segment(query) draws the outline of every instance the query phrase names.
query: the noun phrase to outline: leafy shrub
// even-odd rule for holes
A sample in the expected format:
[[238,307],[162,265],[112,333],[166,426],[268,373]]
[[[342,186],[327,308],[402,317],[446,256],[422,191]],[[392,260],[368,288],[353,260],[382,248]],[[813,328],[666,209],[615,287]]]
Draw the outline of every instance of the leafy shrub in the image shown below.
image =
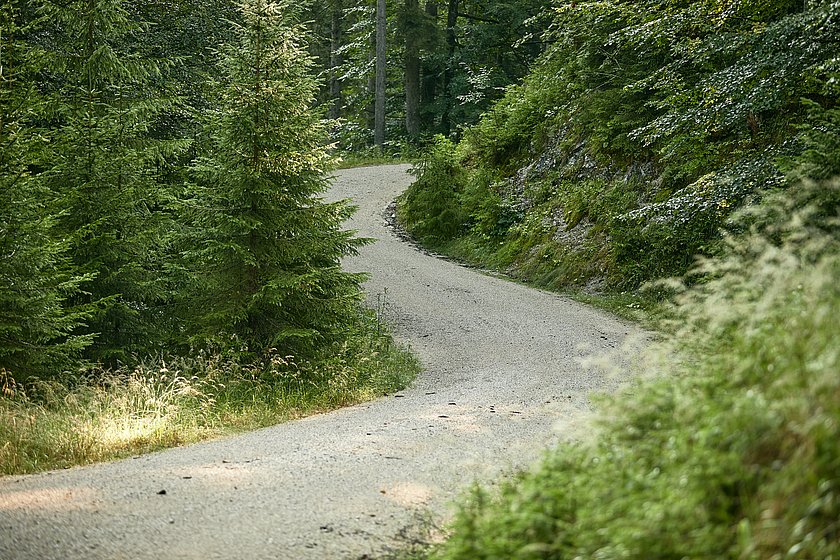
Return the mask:
[[[808,117],[805,123],[800,127],[804,149],[798,157],[792,158],[786,162],[795,178],[804,179],[823,180],[840,175],[840,107],[827,108],[815,102],[807,102]],[[836,79],[840,78],[840,72],[836,72]]]
[[468,154],[472,164],[494,168],[512,169],[528,151],[533,136],[542,121],[542,112],[537,101],[530,96],[531,89],[524,85],[509,87],[504,98],[498,101],[482,118],[476,125],[466,130],[463,137],[464,153]]
[[408,231],[419,239],[433,247],[437,247],[464,232],[467,216],[458,204],[459,196],[464,187],[464,176],[457,162],[454,144],[442,136],[437,136],[416,168],[419,179],[401,196],[399,208],[400,217]]
[[480,169],[467,175],[463,192],[459,198],[459,203],[468,217],[469,233],[487,241],[497,240],[507,232],[512,225],[522,219],[519,213],[501,197],[497,174],[490,170]]

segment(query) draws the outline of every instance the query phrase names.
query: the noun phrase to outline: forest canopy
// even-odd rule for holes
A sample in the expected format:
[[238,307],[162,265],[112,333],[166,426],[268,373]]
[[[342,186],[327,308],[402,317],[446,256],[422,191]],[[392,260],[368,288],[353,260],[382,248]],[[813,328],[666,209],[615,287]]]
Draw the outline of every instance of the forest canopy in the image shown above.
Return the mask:
[[[466,0],[389,2],[380,36],[376,31],[376,1],[356,0],[304,3],[215,0],[58,2],[47,0],[3,0],[0,52],[2,56],[2,265],[0,365],[13,378],[55,373],[87,363],[130,364],[143,356],[189,352],[203,346],[240,350],[251,357],[280,344],[289,352],[310,351],[341,329],[359,299],[359,277],[342,273],[336,263],[362,243],[339,231],[348,207],[320,203],[332,146],[344,154],[370,150],[378,133],[377,152],[399,152],[438,133],[455,134],[480,116],[509,84],[521,80],[543,47],[544,3],[531,0]],[[387,43],[387,68],[380,82],[374,79],[376,43]],[[373,98],[388,100],[375,120]],[[261,20],[248,16],[255,10],[266,11]],[[374,133],[374,121],[387,129]]]

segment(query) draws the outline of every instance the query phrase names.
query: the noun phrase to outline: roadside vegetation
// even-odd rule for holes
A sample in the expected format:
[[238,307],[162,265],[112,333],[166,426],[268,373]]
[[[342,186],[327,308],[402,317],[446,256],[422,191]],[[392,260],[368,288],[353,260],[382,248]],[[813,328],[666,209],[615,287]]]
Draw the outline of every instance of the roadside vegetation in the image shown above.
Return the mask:
[[413,159],[406,153],[416,155],[415,150],[400,149],[391,153],[374,150],[354,152],[337,152],[335,167],[337,169],[347,169],[360,167],[406,163],[410,163]]
[[[599,428],[590,441],[556,448],[536,467],[495,489],[476,488],[462,501],[447,542],[427,552],[435,560],[603,558],[763,558],[826,559],[840,554],[840,478],[840,358],[836,320],[840,307],[840,257],[838,216],[781,197],[763,207],[763,226],[752,235],[727,240],[726,256],[700,262],[694,271],[708,280],[687,290],[672,282],[670,288],[680,291],[661,330],[674,335],[649,351],[644,379],[601,403]],[[840,186],[835,182],[808,189],[811,201],[831,193],[835,204]]]
[[285,356],[273,349],[258,361],[243,362],[233,356],[204,352],[170,359],[150,358],[133,366],[107,370],[93,368],[55,378],[31,379],[21,385],[8,375],[0,379],[0,474],[21,474],[110,460],[254,429],[376,398],[404,388],[419,371],[419,363],[407,350],[397,347],[372,312],[362,312],[345,338],[321,349],[319,354],[305,358]]
[[651,279],[685,274],[697,255],[716,255],[733,211],[757,202],[765,192],[795,187],[801,178],[823,179],[837,163],[824,150],[837,144],[840,125],[837,78],[840,38],[834,31],[840,8],[836,2],[783,2],[614,2],[560,2],[552,9],[553,23],[543,38],[548,46],[522,83],[510,87],[476,125],[462,130],[460,143],[438,135],[417,164],[418,181],[400,200],[399,217],[410,233],[430,248],[476,264],[493,267],[543,287],[594,293],[632,291]]
[[[840,2],[823,0],[622,0],[537,2],[407,2],[386,25],[397,46],[386,76],[388,135],[419,140],[435,132],[416,168],[418,180],[399,202],[398,217],[413,236],[432,249],[540,286],[599,299],[628,317],[653,303],[662,340],[651,349],[641,381],[602,403],[600,426],[589,441],[552,449],[537,467],[494,489],[476,488],[462,503],[446,542],[423,553],[439,560],[601,558],[825,559],[840,556],[840,342],[836,325],[840,307],[840,103]],[[115,458],[270,424],[390,392],[404,386],[419,368],[362,305],[361,276],[340,271],[339,262],[366,242],[341,229],[352,208],[323,202],[330,127],[313,107],[319,98],[332,117],[345,119],[332,138],[360,164],[405,152],[395,143],[371,146],[373,4],[364,0],[297,6],[260,0],[97,1],[0,0],[0,474],[31,472]],[[306,44],[303,20],[313,20],[321,44]],[[322,87],[311,77],[318,69],[329,78]]]
[[840,72],[839,4],[835,2],[556,2],[546,50],[521,84],[512,86],[459,141],[437,136],[416,167],[418,180],[399,200],[398,216],[411,235],[433,250],[545,287],[575,293],[631,316],[640,307],[661,335],[645,357],[641,379],[617,395],[600,399],[598,427],[588,441],[552,449],[540,464],[495,488],[476,487],[463,499],[445,542],[419,555],[437,560],[603,558],[828,559],[840,555],[840,336],[836,318],[840,308]]

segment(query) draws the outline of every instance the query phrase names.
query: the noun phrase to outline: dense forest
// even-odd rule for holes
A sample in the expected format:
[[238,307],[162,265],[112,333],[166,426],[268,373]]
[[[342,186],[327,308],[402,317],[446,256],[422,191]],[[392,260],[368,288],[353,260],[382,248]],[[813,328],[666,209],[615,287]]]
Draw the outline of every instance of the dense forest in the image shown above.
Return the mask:
[[[543,40],[548,46],[524,81],[511,86],[475,126],[466,129],[457,147],[441,136],[420,164],[420,181],[403,202],[402,215],[410,231],[431,246],[469,260],[489,264],[548,287],[576,287],[590,291],[634,289],[647,280],[685,273],[698,254],[715,255],[720,247],[720,228],[738,228],[728,220],[734,211],[758,201],[767,192],[797,185],[804,178],[821,181],[839,173],[840,116],[838,105],[838,3],[789,1],[709,1],[559,3]],[[824,204],[833,207],[837,200],[825,192]]]
[[[202,346],[239,353],[248,360],[282,345],[284,353],[306,353],[345,329],[359,298],[359,278],[338,271],[337,262],[363,242],[340,231],[347,207],[317,203],[329,164],[328,146],[345,154],[401,150],[435,133],[454,134],[481,114],[508,84],[522,78],[542,47],[539,30],[541,3],[453,2],[391,5],[380,22],[372,3],[341,1],[308,6],[256,2],[259,18],[231,2],[105,2],[64,4],[7,0],[3,7],[2,74],[3,312],[0,364],[11,379],[50,375],[87,363],[126,364],[154,354],[184,354]],[[387,49],[387,69],[376,68],[377,45]]]
[[320,197],[327,187],[329,126],[317,106],[320,84],[303,8],[261,0],[239,2],[31,2],[4,0],[0,38],[0,280],[0,385],[2,392],[3,471],[12,472],[95,460],[100,452],[101,422],[122,398],[127,409],[112,411],[117,421],[152,416],[156,427],[116,443],[116,453],[174,443],[232,425],[262,425],[296,413],[293,409],[317,409],[358,400],[403,384],[417,367],[412,358],[396,348],[362,300],[361,275],[342,272],[339,260],[367,242],[341,229],[351,209],[345,202],[325,203]]
[[[333,160],[386,155],[414,158],[417,181],[398,202],[398,218],[415,240],[436,251],[546,287],[653,309],[648,322],[661,338],[642,359],[640,383],[602,404],[603,417],[590,442],[559,446],[535,469],[493,490],[477,489],[464,501],[447,542],[424,553],[436,558],[833,558],[840,552],[840,377],[836,318],[840,312],[840,2],[823,0],[425,0],[340,0],[296,4],[263,0],[94,0],[0,0],[0,443],[2,472],[23,472],[86,462],[196,439],[234,424],[246,428],[366,398],[404,385],[419,366],[387,338],[375,314],[362,306],[361,276],[343,272],[338,263],[366,242],[341,229],[351,207],[321,200]],[[122,418],[142,426],[115,443],[95,439]]]

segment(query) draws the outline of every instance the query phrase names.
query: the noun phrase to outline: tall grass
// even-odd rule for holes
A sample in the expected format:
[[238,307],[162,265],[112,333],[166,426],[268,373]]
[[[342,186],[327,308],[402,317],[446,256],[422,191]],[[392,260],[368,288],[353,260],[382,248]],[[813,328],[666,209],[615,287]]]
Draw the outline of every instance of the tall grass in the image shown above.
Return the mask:
[[752,232],[731,240],[725,257],[700,263],[691,288],[675,287],[682,291],[662,328],[674,336],[654,348],[645,378],[604,406],[599,430],[590,442],[562,446],[550,452],[541,464],[495,491],[476,488],[462,505],[448,541],[430,555],[439,560],[602,558],[606,559],[724,558],[737,559],[824,559],[840,557],[840,268],[840,226],[838,182],[800,190],[807,194],[796,198],[779,197],[739,219]]
[[260,427],[360,402],[406,387],[420,368],[415,358],[385,335],[370,312],[360,317],[357,327],[344,341],[324,349],[319,357],[305,362],[275,353],[254,364],[243,366],[236,359],[205,352],[186,358],[151,360],[134,368],[110,371],[92,370],[54,380],[32,380],[22,387],[0,371],[0,474],[28,473],[119,458]]

